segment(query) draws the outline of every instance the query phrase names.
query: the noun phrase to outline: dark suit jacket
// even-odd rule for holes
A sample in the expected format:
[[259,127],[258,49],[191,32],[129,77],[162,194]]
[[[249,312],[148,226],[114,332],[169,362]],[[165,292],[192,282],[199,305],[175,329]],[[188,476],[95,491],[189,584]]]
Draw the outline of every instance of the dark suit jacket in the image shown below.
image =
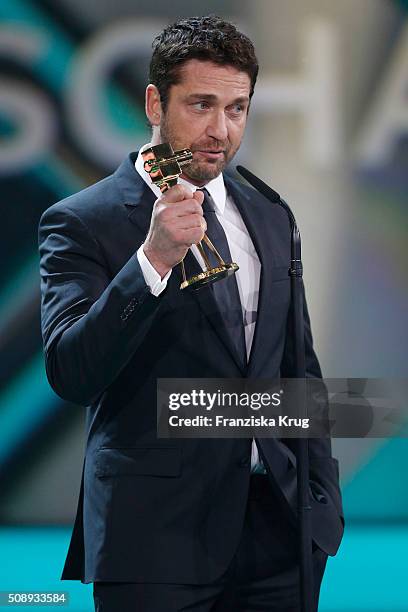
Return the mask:
[[[155,298],[146,285],[135,253],[146,237],[155,196],[134,169],[135,154],[130,155],[111,176],[47,209],[42,216],[39,228],[42,304],[42,326],[47,376],[54,391],[64,399],[87,407],[87,445],[77,515],[62,578],[84,581],[129,581],[203,583],[217,579],[226,569],[238,545],[244,517],[249,482],[251,439],[158,439],[156,433],[156,378],[259,378],[290,377],[294,370],[288,321],[290,303],[290,285],[288,270],[290,263],[289,223],[285,213],[253,190],[225,177],[226,185],[246,224],[262,264],[257,322],[252,349],[246,371],[234,351],[209,286],[194,294],[179,290],[180,266],[175,267],[164,292]],[[315,439],[310,442],[310,474],[314,542],[330,555],[335,553],[342,537],[343,525],[337,461],[331,457],[330,440]],[[295,523],[296,491],[294,440],[258,439],[257,444],[279,504],[285,507],[289,520]],[[307,376],[322,376],[313,348],[308,313],[304,306]],[[191,252],[186,257],[187,270],[199,269]]]

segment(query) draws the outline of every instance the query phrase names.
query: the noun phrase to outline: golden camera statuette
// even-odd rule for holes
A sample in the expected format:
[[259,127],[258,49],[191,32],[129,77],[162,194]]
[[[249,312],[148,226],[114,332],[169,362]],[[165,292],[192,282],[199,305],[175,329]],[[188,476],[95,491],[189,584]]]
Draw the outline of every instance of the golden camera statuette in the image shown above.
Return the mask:
[[[188,149],[173,151],[172,146],[168,143],[163,143],[144,150],[141,154],[144,161],[144,170],[148,172],[153,183],[157,185],[163,193],[176,184],[184,166],[190,164],[193,158],[192,152]],[[187,278],[184,264],[184,260],[180,262],[183,279],[179,289],[192,289],[196,290],[206,285],[222,279],[236,272],[240,267],[234,262],[229,263],[225,262],[207,235],[205,234],[202,241],[196,245],[205,264],[206,269],[199,273]],[[214,256],[218,263],[217,267],[212,266],[205,250],[204,245]]]

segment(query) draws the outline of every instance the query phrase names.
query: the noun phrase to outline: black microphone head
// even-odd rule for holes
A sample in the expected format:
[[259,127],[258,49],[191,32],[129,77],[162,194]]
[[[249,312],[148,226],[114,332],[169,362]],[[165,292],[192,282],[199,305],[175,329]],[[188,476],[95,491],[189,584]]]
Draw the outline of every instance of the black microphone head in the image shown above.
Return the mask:
[[235,168],[241,176],[247,180],[252,186],[269,200],[276,203],[281,203],[281,198],[279,194],[260,179],[255,175],[247,169],[240,165]]
[[281,198],[279,194],[265,183],[259,178],[247,169],[242,166],[238,165],[236,169],[247,181],[249,183],[260,193],[268,200],[273,203],[278,205],[285,209],[290,219],[291,225],[297,229],[296,222],[294,215],[287,203]]

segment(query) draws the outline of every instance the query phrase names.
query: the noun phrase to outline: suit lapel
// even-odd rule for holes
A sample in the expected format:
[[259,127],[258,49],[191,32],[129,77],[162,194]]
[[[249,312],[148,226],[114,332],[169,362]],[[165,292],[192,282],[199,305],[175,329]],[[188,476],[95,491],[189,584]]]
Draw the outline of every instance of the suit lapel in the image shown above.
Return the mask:
[[[219,309],[211,286],[207,286],[195,291],[191,291],[192,295],[209,321],[231,355],[243,376],[246,372],[245,355],[239,355],[237,350],[234,345],[230,333],[227,328],[224,320]],[[188,277],[191,268],[186,262],[186,272]],[[189,260],[195,258],[190,252]],[[200,266],[197,271],[201,271]]]
[[147,234],[150,224],[153,206],[156,198],[153,192],[139,175],[134,166],[135,154],[131,154],[119,167],[116,171],[114,175],[123,198],[123,203],[126,207],[129,220],[135,224],[144,238]]
[[[212,287],[209,285],[196,290],[190,290],[191,295],[196,301],[199,306],[230,353],[243,375],[246,373],[245,356],[238,354],[217,304],[213,292]],[[186,276],[189,277],[202,271],[202,269],[192,252],[189,250],[184,260],[186,272]],[[177,265],[173,270],[179,287],[182,280],[181,266]]]
[[270,270],[274,262],[273,244],[271,244],[271,218],[268,203],[259,199],[256,192],[252,198],[241,187],[239,183],[225,176],[225,181],[227,189],[240,213],[252,240],[261,264],[260,281],[257,311],[257,316],[252,344],[248,362],[247,377],[255,377],[259,371],[264,355],[264,343],[268,337],[268,298],[271,294]]

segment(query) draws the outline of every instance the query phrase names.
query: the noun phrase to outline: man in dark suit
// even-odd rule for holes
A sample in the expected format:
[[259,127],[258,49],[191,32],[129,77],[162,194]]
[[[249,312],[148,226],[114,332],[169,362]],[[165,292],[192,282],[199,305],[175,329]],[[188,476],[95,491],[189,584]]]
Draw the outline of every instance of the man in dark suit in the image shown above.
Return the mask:
[[[212,16],[184,20],[166,28],[155,40],[146,99],[146,114],[152,126],[152,145],[170,141],[174,149],[191,148],[194,158],[178,185],[161,194],[144,171],[141,155],[131,154],[111,176],[49,208],[41,218],[39,232],[42,285],[42,325],[47,375],[53,389],[64,399],[87,406],[87,444],[77,514],[62,578],[93,582],[96,611],[170,612],[177,610],[299,610],[296,526],[296,464],[294,440],[260,439],[161,439],[156,432],[156,382],[158,378],[272,378],[293,376],[293,357],[290,327],[290,236],[287,215],[260,195],[222,173],[241,143],[258,69],[252,43],[230,24]],[[316,607],[327,555],[335,555],[341,539],[343,524],[337,462],[331,455],[330,440],[310,440],[310,482]],[[183,258],[189,274],[200,272],[202,263],[196,245],[206,231],[218,239],[216,246],[241,267],[236,275],[195,292],[180,291],[180,262]],[[307,377],[322,377],[314,350],[306,305],[304,311]]]

